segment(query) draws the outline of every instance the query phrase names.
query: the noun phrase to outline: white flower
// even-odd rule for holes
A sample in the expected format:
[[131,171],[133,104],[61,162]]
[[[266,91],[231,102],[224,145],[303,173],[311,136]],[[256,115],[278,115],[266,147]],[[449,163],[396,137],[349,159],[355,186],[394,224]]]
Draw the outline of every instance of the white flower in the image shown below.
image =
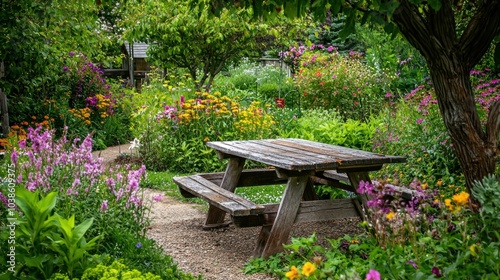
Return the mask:
[[140,141],[139,139],[135,138],[134,139],[131,143],[130,141],[131,147],[130,145],[129,150],[135,149],[140,147],[141,146]]

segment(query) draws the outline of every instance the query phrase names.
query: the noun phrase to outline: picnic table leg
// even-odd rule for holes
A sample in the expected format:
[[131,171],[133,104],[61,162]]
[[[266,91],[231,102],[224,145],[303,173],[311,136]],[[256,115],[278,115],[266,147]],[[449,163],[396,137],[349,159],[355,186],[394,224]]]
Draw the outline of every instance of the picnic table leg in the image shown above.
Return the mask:
[[[241,174],[244,166],[245,160],[244,158],[237,157],[233,157],[229,159],[227,168],[221,183],[220,187],[233,192],[237,186]],[[203,229],[211,229],[225,226],[229,225],[224,223],[225,215],[225,211],[222,210],[214,206],[210,205],[205,223],[203,226]]]
[[[371,180],[368,172],[346,172],[349,178],[352,187],[356,190],[359,188],[359,185],[361,181],[370,182],[371,184]],[[366,202],[370,199],[366,194],[358,194],[358,200],[355,200],[355,204],[359,214],[362,219],[366,221],[368,219],[368,215]]]
[[295,177],[289,177],[285,191],[274,222],[272,226],[263,226],[258,239],[257,247],[254,252],[254,257],[262,257],[266,258],[283,250],[282,244],[286,243],[293,225],[307,184],[309,180],[309,175],[305,176]]

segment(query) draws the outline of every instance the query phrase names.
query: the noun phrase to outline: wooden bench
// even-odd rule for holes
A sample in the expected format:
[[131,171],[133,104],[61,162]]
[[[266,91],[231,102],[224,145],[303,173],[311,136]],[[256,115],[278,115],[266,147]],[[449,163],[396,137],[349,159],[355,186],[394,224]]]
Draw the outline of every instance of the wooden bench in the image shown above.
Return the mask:
[[[346,173],[339,173],[334,170],[326,170],[317,176],[317,181],[321,181],[322,177],[326,178],[333,179],[340,183],[335,184],[335,187],[341,188],[348,191],[352,192],[357,193],[357,191],[353,189],[350,185],[349,179]],[[410,200],[420,195],[417,191],[408,189],[409,188],[397,186],[393,186],[393,192],[395,196],[401,196],[403,199]],[[321,182],[324,183],[326,182]]]
[[181,194],[186,197],[193,197],[193,195],[206,201],[210,204],[228,213],[233,217],[256,215],[260,214],[264,212],[265,207],[256,204],[248,200],[220,187],[216,184],[199,175],[190,175],[192,176],[174,177],[173,180],[179,187]]
[[[270,204],[258,205],[238,195],[219,187],[224,176],[224,172],[217,172],[215,173],[204,173],[188,176],[178,177],[174,177],[173,180],[178,186],[181,194],[187,198],[199,197],[207,202],[231,215],[231,221],[237,227],[243,227],[266,226],[273,224],[280,204]],[[327,221],[333,218],[339,218],[360,217],[353,199],[347,198],[345,199],[314,201],[302,201],[294,223],[308,222]],[[243,187],[260,186],[286,183],[286,179],[279,178],[274,169],[253,169],[249,170],[243,170],[237,185],[239,187]],[[204,225],[205,230],[227,225],[225,224],[215,224],[213,225]]]

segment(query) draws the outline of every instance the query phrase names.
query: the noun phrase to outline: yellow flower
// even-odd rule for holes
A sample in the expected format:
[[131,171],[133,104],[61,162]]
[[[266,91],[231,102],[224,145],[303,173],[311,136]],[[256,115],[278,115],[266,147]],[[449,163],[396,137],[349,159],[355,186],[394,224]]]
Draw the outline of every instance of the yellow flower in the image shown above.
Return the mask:
[[303,267],[302,270],[302,274],[306,276],[309,276],[313,274],[316,269],[316,266],[310,262],[306,262]]
[[91,123],[91,121],[89,120],[85,120],[85,124],[90,125]]
[[443,182],[442,181],[440,178],[437,183],[436,183],[438,187],[441,187]]
[[298,278],[299,276],[298,270],[296,266],[292,266],[290,270],[291,271],[289,271],[284,275],[289,279],[293,279],[291,280]]
[[210,141],[211,140],[207,137],[205,137],[203,141],[206,142]]
[[454,202],[459,205],[463,205],[467,204],[470,196],[468,193],[462,191],[461,193],[452,196]]
[[451,203],[451,199],[445,199],[445,206],[451,211],[453,211],[454,207]]
[[428,186],[427,183],[423,183],[422,185],[421,183],[421,187],[423,190],[427,189]]
[[477,245],[476,244],[472,244],[469,248],[472,256],[477,257],[478,249],[479,249]]
[[386,213],[386,217],[388,220],[392,220],[394,218],[395,214],[392,210],[391,213],[390,211],[387,215]]

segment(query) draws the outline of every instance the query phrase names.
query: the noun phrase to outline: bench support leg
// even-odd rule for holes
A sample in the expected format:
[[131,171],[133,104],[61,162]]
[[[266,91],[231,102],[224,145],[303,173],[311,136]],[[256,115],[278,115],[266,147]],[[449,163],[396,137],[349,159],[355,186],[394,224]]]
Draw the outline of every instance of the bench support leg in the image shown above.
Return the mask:
[[262,227],[254,254],[254,256],[267,258],[268,257],[283,250],[282,244],[286,243],[293,225],[307,184],[309,180],[309,175],[296,177],[290,177],[288,180],[287,186],[283,195],[282,202],[279,207],[276,218],[271,228],[267,226]]
[[[348,172],[347,174],[349,178],[352,187],[356,190],[359,188],[359,184],[361,181],[370,182],[371,184],[371,180],[369,176],[368,172]],[[355,205],[357,209],[359,215],[363,220],[367,221],[368,217],[367,208],[368,210],[366,203],[370,198],[365,194],[357,194],[358,196],[358,200],[355,200]]]
[[[224,176],[221,183],[220,187],[233,192],[237,186],[241,174],[244,166],[245,160],[244,158],[235,157],[233,158],[229,158],[229,162]],[[205,223],[203,227],[205,229],[210,229],[227,226],[224,222],[226,212],[214,206],[210,205]]]

